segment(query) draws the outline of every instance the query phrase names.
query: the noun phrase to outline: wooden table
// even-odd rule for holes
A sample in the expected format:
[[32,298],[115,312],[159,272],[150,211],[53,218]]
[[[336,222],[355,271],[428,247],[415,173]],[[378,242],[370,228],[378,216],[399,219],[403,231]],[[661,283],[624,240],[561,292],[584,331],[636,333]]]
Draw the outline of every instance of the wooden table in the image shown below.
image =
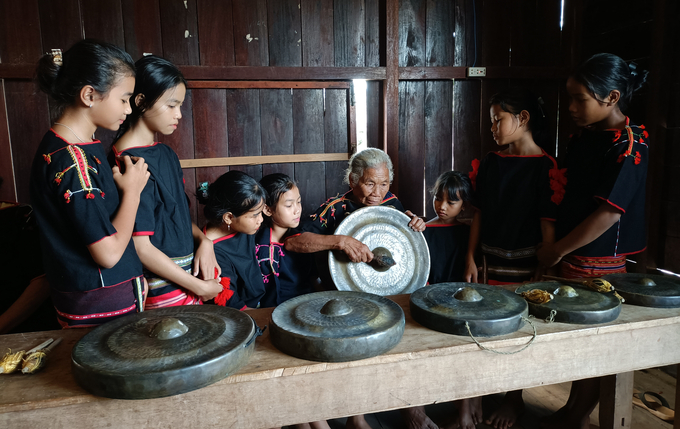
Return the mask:
[[[35,375],[10,374],[0,376],[0,427],[12,429],[122,427],[147,428],[263,428],[434,403],[597,376],[613,376],[605,378],[601,407],[601,427],[629,427],[632,389],[632,371],[680,362],[680,309],[656,309],[624,305],[618,320],[605,325],[571,325],[533,320],[539,334],[531,346],[517,354],[498,354],[480,349],[471,338],[443,334],[426,329],[412,320],[408,308],[408,295],[392,297],[406,312],[406,329],[402,340],[392,351],[378,357],[346,363],[317,363],[286,356],[273,347],[267,333],[257,340],[255,353],[247,364],[236,374],[205,388],[172,397],[146,400],[115,400],[92,396],[75,384],[70,371],[70,352],[75,343],[87,330],[56,331],[0,336],[0,350],[30,348],[49,338],[62,337],[64,342],[52,352],[47,368]],[[479,340],[486,348],[506,352],[518,350],[532,338],[532,328],[526,324],[520,331],[510,335]],[[250,312],[260,326],[269,323],[271,308]]]

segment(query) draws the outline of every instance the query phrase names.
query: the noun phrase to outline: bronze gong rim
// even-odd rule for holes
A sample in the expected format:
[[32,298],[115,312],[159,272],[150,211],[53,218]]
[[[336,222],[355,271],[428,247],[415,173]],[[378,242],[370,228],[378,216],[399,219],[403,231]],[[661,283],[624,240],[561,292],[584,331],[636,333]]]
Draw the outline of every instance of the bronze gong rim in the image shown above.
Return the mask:
[[524,322],[522,318],[528,316],[528,306],[524,299],[511,292],[499,287],[489,285],[459,282],[451,282],[430,285],[422,288],[412,294],[410,300],[411,316],[420,324],[430,329],[455,335],[466,336],[470,335],[488,337],[508,334],[516,331],[522,327]]
[[271,316],[270,335],[273,344],[281,351],[292,356],[308,360],[328,362],[342,362],[368,358],[387,352],[400,342],[405,326],[405,316],[400,306],[387,298],[372,294],[350,291],[327,291],[303,295],[287,301],[276,307]]
[[383,206],[371,206],[361,208],[353,212],[343,220],[335,231],[335,235],[345,235],[350,236],[365,244],[373,253],[392,258],[397,264],[389,268],[378,267],[374,264],[358,263],[351,262],[343,252],[329,252],[328,263],[331,277],[338,290],[365,292],[383,296],[410,293],[426,285],[430,269],[430,258],[428,246],[422,233],[414,231],[407,226],[411,219],[403,213],[395,208]]
[[72,351],[72,371],[77,383],[94,395],[120,399],[144,399],[168,396],[183,393],[209,385],[237,371],[252,355],[257,328],[252,318],[245,313],[231,308],[209,305],[196,306],[179,306],[151,310],[125,316],[97,327],[78,341]]
[[675,308],[680,307],[680,278],[661,275],[653,275],[637,273],[624,273],[620,274],[612,274],[601,277],[608,281],[614,286],[616,291],[625,298],[626,303],[642,306],[661,308]]
[[[614,291],[601,293],[580,285],[556,281],[549,281],[523,284],[514,291],[518,294],[535,289],[547,291],[553,295],[553,299],[543,304],[528,302],[530,315],[543,319],[551,318],[551,321],[574,324],[597,324],[611,322],[619,316],[621,309],[621,301],[616,297]],[[577,296],[568,296],[557,292],[560,287],[572,287]]]

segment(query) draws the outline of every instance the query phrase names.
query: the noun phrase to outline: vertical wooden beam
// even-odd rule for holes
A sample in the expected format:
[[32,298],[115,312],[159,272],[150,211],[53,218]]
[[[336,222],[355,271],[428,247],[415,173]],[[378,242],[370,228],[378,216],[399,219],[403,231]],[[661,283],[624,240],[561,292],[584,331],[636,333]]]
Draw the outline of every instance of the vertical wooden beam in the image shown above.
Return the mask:
[[12,161],[12,152],[9,133],[6,107],[4,85],[4,80],[0,80],[0,173],[0,201],[17,201],[17,196],[16,192],[14,168]]
[[391,190],[398,194],[399,184],[399,105],[399,88],[398,75],[399,53],[399,4],[398,0],[387,0],[386,9],[386,78],[384,82],[384,99],[383,99],[385,123],[385,139],[384,143],[386,152],[391,158],[394,168],[394,179]]
[[631,428],[632,418],[632,403],[634,372],[630,372],[607,376],[602,378],[600,390],[599,420],[601,429],[616,429]]

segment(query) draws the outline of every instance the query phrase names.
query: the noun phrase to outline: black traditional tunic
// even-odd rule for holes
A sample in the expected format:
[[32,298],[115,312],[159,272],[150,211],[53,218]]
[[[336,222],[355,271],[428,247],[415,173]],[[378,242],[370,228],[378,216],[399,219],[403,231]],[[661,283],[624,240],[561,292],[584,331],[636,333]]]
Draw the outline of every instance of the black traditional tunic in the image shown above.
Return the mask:
[[[584,128],[579,134],[573,136],[568,146],[566,162],[567,170],[567,184],[564,199],[560,206],[558,220],[556,226],[556,239],[561,239],[581,223],[603,203],[610,204],[622,213],[620,220],[594,241],[576,250],[572,254],[581,257],[609,257],[633,254],[643,251],[646,247],[645,216],[645,187],[648,163],[648,138],[643,126],[630,125],[623,130],[592,131]],[[630,124],[627,117],[626,124]]]
[[44,266],[51,287],[52,297],[60,323],[65,327],[97,325],[135,311],[141,311],[143,286],[142,279],[142,267],[131,239],[117,265],[109,269],[100,267],[93,259],[87,246],[117,233],[111,221],[119,206],[119,197],[110,166],[105,163],[106,155],[100,141],[77,144],[70,144],[50,129],[45,135],[38,149],[32,165],[30,189],[32,202],[40,230]]
[[[332,235],[344,218],[356,210],[365,206],[355,202],[351,199],[353,190],[346,193],[329,199],[324,203],[311,215],[309,219],[304,220],[300,226],[301,232],[310,232],[325,235]],[[388,191],[380,205],[383,206],[390,206],[403,212],[406,211],[395,195]]]
[[256,245],[256,255],[264,283],[267,290],[262,300],[261,307],[269,307],[279,305],[287,300],[313,291],[311,281],[316,271],[314,258],[312,254],[307,254],[292,252],[284,248],[284,244],[271,241],[271,228],[262,226],[255,237]]
[[261,306],[261,301],[265,294],[266,290],[255,253],[255,236],[239,233],[233,233],[213,241],[216,259],[222,271],[221,277],[230,279],[229,287],[234,293],[227,302],[226,306],[239,309],[250,308],[257,308]]
[[465,269],[465,263],[470,231],[470,226],[463,224],[428,224],[423,234],[427,242],[429,250],[431,263],[428,283],[432,284],[448,282],[462,282]]
[[[153,145],[129,148],[120,153],[113,148],[116,156],[125,155],[143,157],[148,166],[150,177],[141,195],[133,235],[138,236],[149,236],[151,244],[167,256],[176,264],[189,273],[192,269],[194,244],[188,201],[185,193],[183,174],[178,157],[170,147],[161,143],[154,143]],[[180,305],[202,304],[201,300],[191,292],[163,278],[162,275],[145,270],[145,276],[149,284],[149,295],[145,304],[146,309]]]
[[474,181],[476,188],[473,204],[481,213],[481,249],[486,258],[489,279],[501,282],[519,282],[531,279],[537,265],[536,252],[537,245],[542,242],[541,220],[555,221],[557,213],[557,206],[563,195],[562,187],[557,177],[559,173],[555,160],[544,151],[539,155],[522,156],[508,155],[498,152],[490,152],[480,164],[478,173]]

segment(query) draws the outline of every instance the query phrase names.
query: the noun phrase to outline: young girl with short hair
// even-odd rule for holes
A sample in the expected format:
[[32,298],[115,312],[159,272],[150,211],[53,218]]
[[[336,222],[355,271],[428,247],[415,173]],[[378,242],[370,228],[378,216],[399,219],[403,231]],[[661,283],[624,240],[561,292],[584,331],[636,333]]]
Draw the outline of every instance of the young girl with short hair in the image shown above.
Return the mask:
[[263,306],[276,306],[290,299],[303,294],[313,292],[312,279],[316,277],[315,262],[312,254],[297,253],[285,249],[284,243],[287,238],[300,233],[295,229],[299,226],[302,209],[300,192],[295,182],[287,175],[280,173],[275,173],[263,177],[259,182],[267,192],[266,203],[263,212],[265,216],[263,224],[255,237],[257,258],[267,290],[267,299],[263,300]]
[[[514,89],[495,94],[489,102],[493,136],[500,149],[487,155],[476,170],[470,174],[476,189],[474,204],[476,210],[472,224],[467,257],[465,279],[474,283],[479,279],[474,254],[480,242],[483,265],[483,281],[489,284],[500,285],[512,284],[541,279],[542,269],[538,264],[536,254],[537,248],[554,242],[554,224],[557,214],[557,207],[563,196],[563,185],[560,172],[554,159],[536,143],[542,141],[547,128],[547,121],[539,98],[529,90]],[[507,393],[501,407],[486,420],[487,424],[503,429],[512,426],[524,409],[521,390]],[[462,429],[470,429],[483,420],[480,397],[462,401],[459,422]]]
[[144,306],[148,309],[180,305],[195,305],[214,298],[222,289],[215,271],[217,267],[212,243],[191,220],[188,202],[184,188],[183,172],[177,155],[169,146],[155,141],[155,134],[170,135],[175,131],[181,118],[181,107],[186,94],[186,81],[177,67],[170,62],[157,56],[149,55],[142,58],[136,62],[137,77],[131,105],[132,112],[119,131],[113,150],[118,159],[123,155],[143,157],[148,164],[151,176],[143,192],[137,213],[133,238],[138,255],[145,269],[145,275],[149,284],[149,295]]
[[[648,160],[648,135],[643,126],[634,125],[624,113],[630,102],[633,94],[646,80],[647,72],[637,70],[637,66],[611,54],[596,54],[580,65],[566,82],[570,97],[569,112],[580,131],[572,136],[567,148],[566,166],[568,180],[556,225],[556,242],[542,247],[538,253],[539,260],[546,266],[558,265],[562,276],[568,278],[599,277],[606,274],[626,272],[626,256],[644,251],[646,246],[645,191]],[[566,405],[545,422],[547,427],[564,428],[588,428],[590,415],[599,400],[600,379],[587,379],[573,382],[570,396]]]
[[423,233],[427,242],[430,253],[431,265],[428,283],[463,282],[470,230],[469,226],[457,220],[458,216],[472,197],[472,186],[468,176],[458,171],[449,171],[440,175],[431,191],[436,217],[426,223],[427,227]]
[[129,55],[114,45],[86,39],[78,42],[62,55],[60,51],[43,56],[38,63],[37,78],[41,90],[49,95],[53,102],[55,121],[40,143],[32,165],[30,187],[31,199],[39,225],[44,264],[59,322],[64,328],[94,326],[135,311],[142,311],[145,286],[140,262],[131,239],[135,216],[142,191],[149,177],[146,164],[142,158],[123,157],[120,167],[110,168],[106,162],[106,154],[99,140],[94,139],[94,132],[99,127],[117,130],[131,110],[129,100],[134,88],[135,76],[134,65]]
[[204,212],[207,224],[204,228],[205,235],[213,241],[216,259],[221,269],[221,281],[225,291],[214,300],[218,304],[242,310],[261,307],[266,290],[255,254],[255,241],[254,237],[262,222],[262,212],[265,206],[266,192],[260,184],[247,174],[236,170],[232,170],[222,175],[214,183],[198,188],[198,201],[205,205]]

